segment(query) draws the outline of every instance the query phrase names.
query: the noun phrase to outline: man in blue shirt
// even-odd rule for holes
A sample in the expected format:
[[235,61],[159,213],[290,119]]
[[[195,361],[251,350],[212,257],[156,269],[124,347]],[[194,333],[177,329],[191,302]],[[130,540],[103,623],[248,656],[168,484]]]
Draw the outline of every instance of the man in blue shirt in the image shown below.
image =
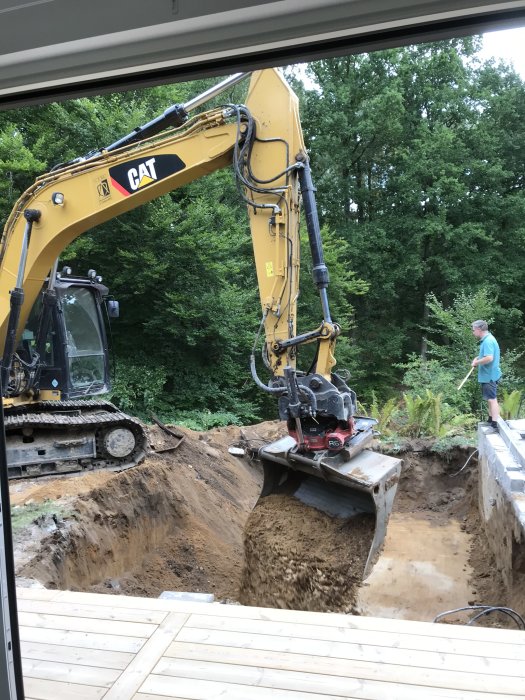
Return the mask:
[[472,330],[473,334],[480,342],[480,347],[478,356],[472,360],[472,367],[478,367],[478,381],[481,385],[483,398],[488,401],[489,415],[489,424],[495,429],[497,429],[497,423],[500,413],[499,405],[497,399],[497,389],[498,383],[502,375],[500,367],[500,349],[497,341],[489,331],[487,322],[482,320],[477,320],[472,323]]

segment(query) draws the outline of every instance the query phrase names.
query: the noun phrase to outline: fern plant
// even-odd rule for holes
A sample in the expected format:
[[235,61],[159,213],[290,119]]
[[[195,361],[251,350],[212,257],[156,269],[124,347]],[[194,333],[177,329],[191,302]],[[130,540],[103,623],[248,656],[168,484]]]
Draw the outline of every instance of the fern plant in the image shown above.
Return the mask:
[[391,398],[381,406],[377,399],[375,392],[372,392],[372,403],[369,410],[365,409],[366,415],[377,420],[377,430],[383,435],[387,436],[393,434],[392,426],[398,404],[396,397]]
[[428,388],[423,396],[417,395],[403,394],[406,412],[406,422],[400,432],[411,437],[431,437],[440,438],[457,434],[473,427],[476,419],[472,414],[461,414],[451,415],[451,407],[443,403],[443,397],[441,393],[435,394]]
[[435,395],[427,388],[425,396],[405,394],[403,395],[406,411],[406,423],[402,430],[403,433],[412,437],[419,437],[430,433],[430,427],[438,412],[434,405],[437,398],[441,399],[441,395]]
[[522,399],[522,392],[519,390],[515,390],[510,393],[504,390],[503,393],[503,398],[500,405],[501,415],[504,420],[515,419],[519,417],[519,411],[521,407]]
[[435,393],[428,388],[423,394],[404,393],[402,404],[394,396],[381,406],[373,392],[372,404],[366,409],[360,405],[360,409],[368,416],[374,418],[378,421],[378,430],[384,437],[388,437],[397,435],[412,438],[450,438],[459,435],[463,436],[475,428],[476,418],[473,414],[457,412],[457,408],[444,401],[442,393]]

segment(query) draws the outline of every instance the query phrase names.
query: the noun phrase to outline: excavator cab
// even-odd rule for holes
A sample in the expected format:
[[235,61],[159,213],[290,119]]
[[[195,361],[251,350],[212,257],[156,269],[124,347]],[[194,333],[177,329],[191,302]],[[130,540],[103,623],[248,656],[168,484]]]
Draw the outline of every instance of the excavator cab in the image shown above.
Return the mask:
[[110,388],[108,345],[105,327],[105,299],[108,295],[108,288],[102,284],[102,280],[91,270],[87,277],[73,276],[67,267],[67,272],[57,275],[51,288],[46,287],[33,307],[24,330],[18,352],[22,367],[30,366],[35,357],[39,358],[39,373],[36,387],[40,392],[45,391],[53,392],[63,400],[73,399],[107,393]]
[[73,275],[68,267],[58,274],[54,268],[31,310],[9,368],[5,416],[7,457],[9,478],[21,478],[104,469],[119,471],[140,463],[148,450],[148,435],[140,421],[124,414],[112,403],[100,399],[100,395],[110,391],[109,353],[105,319],[117,316],[118,302],[107,300],[108,289],[92,269],[86,277]]

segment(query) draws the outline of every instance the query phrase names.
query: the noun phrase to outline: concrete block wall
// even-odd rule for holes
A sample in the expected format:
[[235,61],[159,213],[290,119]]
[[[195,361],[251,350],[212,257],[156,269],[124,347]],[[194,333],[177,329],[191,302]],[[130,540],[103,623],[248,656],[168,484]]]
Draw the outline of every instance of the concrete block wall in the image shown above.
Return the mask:
[[[496,434],[485,423],[478,426],[479,472],[479,509],[487,537],[495,557],[497,567],[501,571],[506,588],[506,597],[512,606],[523,612],[525,605],[525,438],[525,420],[504,422],[500,420],[500,430]],[[499,601],[485,601],[489,604]]]

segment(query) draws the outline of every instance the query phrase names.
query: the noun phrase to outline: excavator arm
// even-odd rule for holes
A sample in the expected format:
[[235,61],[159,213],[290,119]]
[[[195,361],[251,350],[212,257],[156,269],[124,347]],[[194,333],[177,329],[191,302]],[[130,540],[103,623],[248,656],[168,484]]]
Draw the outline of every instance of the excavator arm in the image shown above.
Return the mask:
[[[247,200],[262,308],[265,316],[265,330],[271,369],[275,375],[282,376],[286,365],[293,366],[295,361],[296,307],[299,278],[299,176],[308,165],[298,114],[297,98],[276,70],[256,72],[252,78],[246,105],[215,109],[190,118],[181,126],[133,143],[101,151],[86,160],[80,159],[43,175],[18,200],[7,222],[0,245],[0,342],[5,342],[9,312],[8,300],[12,289],[22,288],[24,295],[18,326],[19,334],[55,260],[69,243],[89,229],[218,169],[233,165],[239,183]],[[318,333],[323,342],[333,347],[334,328],[328,321]],[[328,378],[334,361],[332,351],[321,354],[322,373]],[[179,109],[179,121],[183,120],[183,110]],[[20,270],[22,257],[26,262]]]
[[[328,275],[324,262],[312,181],[299,118],[297,98],[277,71],[267,70],[252,74],[246,105],[233,105],[207,111],[190,118],[186,106],[177,106],[103,150],[59,167],[39,178],[18,200],[5,228],[0,247],[0,342],[4,341],[3,369],[5,386],[12,356],[29,313],[54,262],[67,245],[86,230],[220,168],[232,165],[240,190],[248,208],[262,312],[265,340],[264,359],[273,378],[269,386],[258,379],[255,368],[255,357],[251,358],[252,375],[261,388],[280,397],[281,416],[291,418],[300,444],[307,442],[301,422],[316,415],[333,417],[339,425],[339,437],[332,435],[332,446],[352,436],[351,418],[355,408],[351,393],[341,380],[335,388],[332,379],[335,341],[340,329],[331,321],[327,295]],[[320,294],[323,317],[318,328],[298,335],[296,314],[300,263],[299,212],[301,196],[304,203],[312,257],[314,279]],[[295,366],[298,345],[317,342],[316,365],[308,380],[297,376]],[[6,301],[11,297],[12,314]],[[170,122],[178,127],[166,129]]]

